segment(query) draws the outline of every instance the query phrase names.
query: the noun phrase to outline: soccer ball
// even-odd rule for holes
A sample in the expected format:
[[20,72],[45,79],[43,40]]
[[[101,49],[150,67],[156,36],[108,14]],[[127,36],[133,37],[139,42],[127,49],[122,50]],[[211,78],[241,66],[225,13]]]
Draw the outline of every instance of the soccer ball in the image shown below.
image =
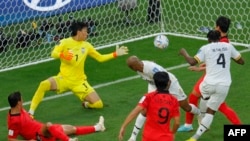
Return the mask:
[[154,46],[161,49],[167,48],[169,44],[169,42],[168,38],[164,35],[157,35],[154,40]]

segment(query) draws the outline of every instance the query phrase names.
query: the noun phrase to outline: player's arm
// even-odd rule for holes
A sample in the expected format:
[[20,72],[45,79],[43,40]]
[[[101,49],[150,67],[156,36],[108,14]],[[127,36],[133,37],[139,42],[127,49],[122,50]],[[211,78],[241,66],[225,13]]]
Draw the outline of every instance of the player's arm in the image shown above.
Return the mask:
[[238,64],[244,65],[244,61],[242,57],[240,56],[236,58],[233,58],[234,61]]
[[232,59],[238,64],[244,65],[244,61],[241,55],[236,49],[233,45],[232,47],[232,50],[231,55]]
[[97,51],[95,50],[93,46],[92,45],[91,50],[89,54],[91,57],[95,59],[99,62],[104,62],[117,57],[118,56],[120,56],[128,54],[128,48],[124,46],[118,47],[120,46],[116,46],[116,51],[112,53],[106,54],[101,54]]
[[192,66],[196,65],[198,62],[199,61],[195,58],[190,56],[187,51],[183,48],[179,51],[179,54],[183,56],[188,63]]
[[124,137],[125,130],[127,126],[134,118],[138,116],[138,115],[143,109],[143,107],[138,105],[130,112],[130,113],[126,118],[122,125],[120,129],[119,135],[118,139],[119,137],[119,141],[122,141],[123,139],[123,135]]
[[197,71],[198,72],[207,70],[206,69],[205,63],[202,63],[198,66],[189,66],[188,69],[192,71]]
[[176,133],[178,128],[179,128],[180,124],[180,116],[175,116],[173,119],[172,132],[174,135]]
[[173,106],[174,104],[173,115],[173,120],[172,118],[173,122],[172,129],[172,133],[175,134],[176,133],[178,128],[179,128],[180,124],[180,113],[179,104],[177,100],[176,98],[176,100],[172,102],[174,102]]

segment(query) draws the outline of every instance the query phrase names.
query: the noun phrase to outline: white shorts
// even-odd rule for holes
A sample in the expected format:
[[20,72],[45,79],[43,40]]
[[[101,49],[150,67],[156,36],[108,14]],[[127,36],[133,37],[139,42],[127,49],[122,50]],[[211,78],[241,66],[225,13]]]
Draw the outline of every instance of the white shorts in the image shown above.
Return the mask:
[[[186,99],[187,97],[179,83],[178,80],[173,81],[172,83],[172,80],[169,88],[169,93],[176,97],[178,101],[181,101]],[[156,86],[152,84],[149,83],[148,86],[148,92],[151,92],[156,90]]]
[[218,111],[219,106],[224,102],[228,94],[228,93],[230,86],[217,85],[213,85],[207,84],[207,83],[203,81],[200,85],[201,94],[203,98],[204,99],[209,98],[207,102],[207,107],[208,107],[213,110],[216,111]]

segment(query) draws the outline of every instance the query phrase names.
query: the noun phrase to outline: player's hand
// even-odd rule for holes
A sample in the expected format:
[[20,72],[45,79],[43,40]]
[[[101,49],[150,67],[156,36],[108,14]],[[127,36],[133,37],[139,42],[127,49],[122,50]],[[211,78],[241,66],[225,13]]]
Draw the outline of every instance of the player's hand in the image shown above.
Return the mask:
[[60,58],[70,61],[73,57],[73,53],[72,52],[68,50],[68,51],[63,52],[60,54]]
[[128,54],[128,50],[129,51],[127,47],[125,46],[121,46],[120,48],[118,44],[116,47],[116,55],[119,56],[125,55]]
[[201,71],[200,68],[201,67],[193,66],[189,66],[188,69],[192,71]]
[[118,141],[122,141],[124,136],[125,129],[123,128],[121,128],[119,134],[118,139],[120,140]]

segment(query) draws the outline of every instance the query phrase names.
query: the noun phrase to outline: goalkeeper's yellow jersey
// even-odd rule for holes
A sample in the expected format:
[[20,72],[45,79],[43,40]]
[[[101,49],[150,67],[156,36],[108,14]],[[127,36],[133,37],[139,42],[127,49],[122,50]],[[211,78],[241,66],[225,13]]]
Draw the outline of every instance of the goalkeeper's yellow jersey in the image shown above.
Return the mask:
[[[111,59],[115,57],[114,56],[113,53],[103,55],[96,51],[96,50],[89,42],[85,41],[77,41],[72,38],[72,37],[68,37],[70,38],[63,39],[55,46],[51,54],[51,57],[55,58],[60,58],[61,62],[60,67],[60,71],[58,75],[59,75],[66,79],[70,81],[74,81],[75,82],[85,80],[87,77],[84,71],[85,61],[88,55],[93,58],[100,62],[103,62]],[[61,58],[60,57],[60,54],[65,51],[69,51],[73,53],[73,58],[69,61],[65,60]]]

